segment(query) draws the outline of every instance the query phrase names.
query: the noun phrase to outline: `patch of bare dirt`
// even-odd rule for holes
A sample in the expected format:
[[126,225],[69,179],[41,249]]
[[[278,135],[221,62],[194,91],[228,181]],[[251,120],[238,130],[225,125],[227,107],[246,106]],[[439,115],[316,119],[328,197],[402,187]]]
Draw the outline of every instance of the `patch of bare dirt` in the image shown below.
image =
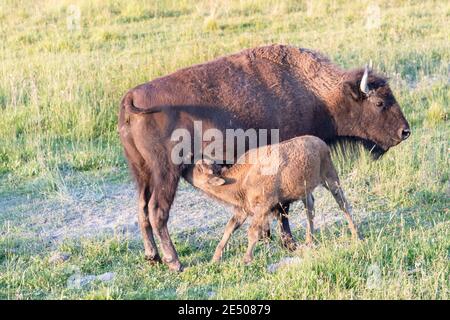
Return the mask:
[[[24,197],[0,199],[0,221],[8,223],[11,230],[18,235],[48,240],[57,243],[65,239],[85,238],[117,233],[124,234],[132,238],[140,237],[137,221],[137,210],[136,191],[133,184],[104,184],[87,187],[68,189],[62,197],[56,198],[46,198],[30,195]],[[231,215],[230,209],[209,198],[189,185],[183,184],[178,191],[170,213],[169,228],[172,234],[186,234],[207,235],[218,239],[227,221]],[[342,219],[342,215],[334,202],[331,198],[321,199],[325,189],[317,188],[316,197],[317,212],[314,225],[318,228],[324,225]],[[302,204],[298,202],[292,208],[290,216],[291,225],[293,229],[304,227],[305,221]]]

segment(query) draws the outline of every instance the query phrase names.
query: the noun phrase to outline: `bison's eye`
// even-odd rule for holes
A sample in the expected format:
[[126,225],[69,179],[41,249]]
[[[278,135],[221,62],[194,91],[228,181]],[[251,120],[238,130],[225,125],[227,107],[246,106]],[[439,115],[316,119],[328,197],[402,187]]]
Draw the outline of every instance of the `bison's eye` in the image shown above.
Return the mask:
[[382,101],[377,101],[376,104],[377,107],[382,108],[384,106],[384,102]]

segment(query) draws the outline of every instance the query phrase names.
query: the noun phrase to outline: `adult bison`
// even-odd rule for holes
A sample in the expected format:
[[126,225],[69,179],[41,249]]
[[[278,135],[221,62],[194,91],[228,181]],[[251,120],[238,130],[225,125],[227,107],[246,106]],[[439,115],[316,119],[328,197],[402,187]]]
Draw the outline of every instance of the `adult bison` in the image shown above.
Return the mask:
[[119,129],[121,141],[132,172],[137,181],[139,196],[139,208],[138,217],[144,242],[146,258],[154,262],[160,260],[153,233],[159,237],[164,262],[173,270],[182,270],[181,265],[167,228],[170,208],[174,198],[179,180],[188,165],[175,163],[171,160],[171,152],[175,142],[170,139],[174,129],[183,128],[193,131],[193,120],[202,120],[207,128],[216,128],[223,132],[227,129],[279,129],[279,137],[281,141],[307,134],[317,136],[331,144],[344,138],[356,139],[361,141],[376,154],[381,154],[408,137],[410,133],[409,126],[385,78],[365,68],[348,71],[342,70],[317,52],[285,45],[270,45],[246,50],[205,63],[186,68],[131,89],[122,100],[119,117]]

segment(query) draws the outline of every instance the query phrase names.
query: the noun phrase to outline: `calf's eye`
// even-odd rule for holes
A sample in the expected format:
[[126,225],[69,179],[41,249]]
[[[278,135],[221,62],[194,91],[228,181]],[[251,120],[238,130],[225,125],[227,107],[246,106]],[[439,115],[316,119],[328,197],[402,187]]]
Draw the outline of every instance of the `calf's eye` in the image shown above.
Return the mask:
[[381,108],[381,107],[385,106],[384,105],[383,101],[378,101],[377,103],[376,101],[376,106]]

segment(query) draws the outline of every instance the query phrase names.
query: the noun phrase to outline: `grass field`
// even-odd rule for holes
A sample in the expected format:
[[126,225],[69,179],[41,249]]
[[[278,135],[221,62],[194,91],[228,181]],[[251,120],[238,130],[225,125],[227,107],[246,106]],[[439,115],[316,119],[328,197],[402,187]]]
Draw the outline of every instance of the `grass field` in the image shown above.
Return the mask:
[[[449,119],[450,3],[446,1],[262,1],[167,1],[22,1],[0,0],[0,298],[25,299],[93,298],[106,299],[142,298],[159,299],[183,298],[314,299],[340,298],[385,299],[448,299],[450,287],[450,128]],[[33,215],[32,210],[23,214],[21,203],[38,199],[64,199],[70,190],[88,181],[94,194],[96,185],[129,184],[128,171],[118,138],[116,126],[119,101],[127,89],[177,69],[247,48],[270,43],[283,43],[320,50],[344,68],[361,67],[371,58],[375,68],[389,76],[393,90],[411,126],[412,136],[374,163],[363,150],[358,156],[333,155],[345,188],[356,211],[365,241],[352,245],[343,225],[336,223],[319,229],[317,249],[291,254],[284,251],[275,239],[270,245],[259,245],[254,265],[247,267],[240,262],[246,242],[243,231],[232,242],[222,265],[209,264],[218,236],[201,238],[174,233],[181,260],[189,267],[182,274],[170,273],[165,266],[151,267],[144,261],[142,244],[138,238],[125,239],[117,234],[77,238],[54,243],[27,230],[19,223]],[[81,274],[115,273],[114,282],[94,281],[91,285],[73,288],[66,284],[75,271]],[[267,272],[267,267],[285,256],[301,256],[301,263],[273,273]],[[70,259],[63,263],[50,263],[49,258],[55,250],[70,253]],[[304,239],[304,230],[298,227],[294,233],[299,240]],[[332,204],[330,197],[322,197],[318,202]]]

